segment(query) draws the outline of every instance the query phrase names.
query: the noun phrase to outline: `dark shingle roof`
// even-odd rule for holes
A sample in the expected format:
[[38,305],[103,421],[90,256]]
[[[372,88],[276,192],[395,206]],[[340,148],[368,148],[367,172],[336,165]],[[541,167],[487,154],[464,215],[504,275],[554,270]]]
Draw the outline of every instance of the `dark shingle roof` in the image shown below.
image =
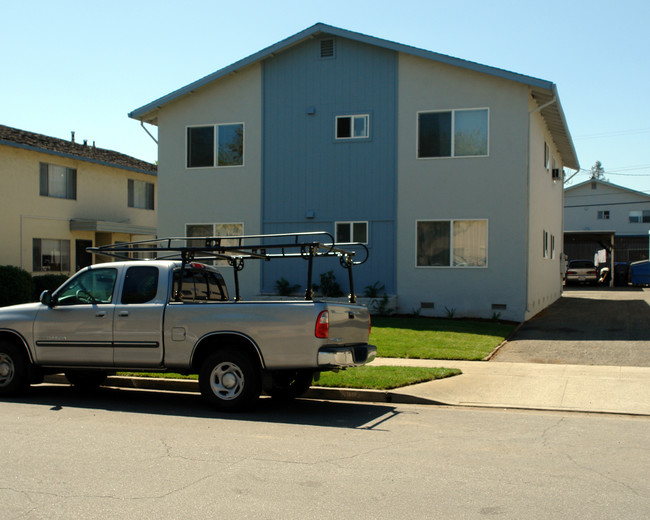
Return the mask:
[[22,130],[0,125],[0,144],[17,147],[90,162],[148,174],[157,175],[157,166],[152,164],[121,153],[96,147],[91,145],[77,143]]

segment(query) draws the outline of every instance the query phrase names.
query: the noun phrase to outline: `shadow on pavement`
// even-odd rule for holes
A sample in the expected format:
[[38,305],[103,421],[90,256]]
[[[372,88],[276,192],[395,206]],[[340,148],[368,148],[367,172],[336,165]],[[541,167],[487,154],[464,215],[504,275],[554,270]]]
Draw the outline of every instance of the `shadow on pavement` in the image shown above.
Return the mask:
[[356,429],[373,429],[381,423],[398,414],[395,407],[387,405],[371,405],[360,403],[320,401],[300,399],[283,403],[267,398],[260,398],[258,403],[251,411],[239,413],[221,413],[209,407],[198,394],[115,388],[103,388],[84,394],[70,386],[44,384],[31,387],[27,394],[19,398],[9,399],[13,402],[37,406],[47,406],[53,414],[66,408],[105,410],[109,412],[140,414],[153,414],[165,416],[293,424]]

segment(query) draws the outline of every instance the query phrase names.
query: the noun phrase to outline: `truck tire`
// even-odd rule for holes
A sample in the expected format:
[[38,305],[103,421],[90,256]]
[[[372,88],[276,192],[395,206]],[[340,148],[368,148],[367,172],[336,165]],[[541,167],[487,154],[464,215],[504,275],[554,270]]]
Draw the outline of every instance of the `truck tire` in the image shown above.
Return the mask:
[[75,387],[80,390],[95,390],[106,382],[107,375],[105,372],[88,370],[86,371],[78,371],[66,371],[64,374],[67,380]]
[[229,348],[220,351],[208,357],[202,364],[199,375],[199,385],[202,396],[215,408],[220,411],[240,411],[251,407],[257,400],[261,392],[261,374],[259,369],[249,356],[235,349]]
[[313,371],[309,370],[289,370],[287,371],[274,371],[271,375],[271,386],[265,391],[273,398],[279,400],[290,400],[302,396],[311,386],[313,378]]
[[28,362],[24,353],[15,345],[9,342],[4,341],[0,341],[0,396],[12,396],[21,394],[29,387],[28,366]]

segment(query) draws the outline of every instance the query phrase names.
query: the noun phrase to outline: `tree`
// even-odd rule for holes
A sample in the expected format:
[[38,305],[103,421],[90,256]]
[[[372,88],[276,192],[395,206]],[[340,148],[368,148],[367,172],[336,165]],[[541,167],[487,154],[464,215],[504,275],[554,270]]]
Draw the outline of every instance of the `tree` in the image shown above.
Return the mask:
[[605,175],[605,171],[600,161],[596,161],[595,165],[591,168],[591,179],[598,180],[606,181]]

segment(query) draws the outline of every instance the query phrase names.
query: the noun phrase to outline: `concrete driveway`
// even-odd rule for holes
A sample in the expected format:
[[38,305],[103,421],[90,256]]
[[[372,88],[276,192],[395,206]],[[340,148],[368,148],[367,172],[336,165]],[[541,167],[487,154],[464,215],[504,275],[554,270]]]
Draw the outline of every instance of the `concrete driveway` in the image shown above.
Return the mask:
[[490,361],[497,362],[532,363],[650,367],[650,288],[591,288],[579,286],[565,288],[562,298],[523,325]]

